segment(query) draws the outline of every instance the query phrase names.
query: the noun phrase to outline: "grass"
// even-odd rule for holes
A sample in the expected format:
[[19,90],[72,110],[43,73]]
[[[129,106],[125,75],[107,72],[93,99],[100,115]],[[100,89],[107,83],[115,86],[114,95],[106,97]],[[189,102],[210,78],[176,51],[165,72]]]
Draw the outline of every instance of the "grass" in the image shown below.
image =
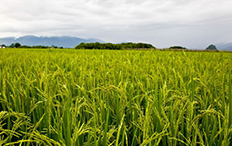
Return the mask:
[[223,145],[228,146],[232,144],[231,138],[232,130],[232,58],[231,53],[219,52],[196,52],[152,51],[147,50],[143,51],[127,50],[120,51],[100,50],[66,50],[6,49],[0,51],[0,145],[37,145],[98,146],[107,146],[112,145],[119,146],[158,145],[162,146],[177,145],[183,146],[188,145],[195,146],[202,145],[219,146]]

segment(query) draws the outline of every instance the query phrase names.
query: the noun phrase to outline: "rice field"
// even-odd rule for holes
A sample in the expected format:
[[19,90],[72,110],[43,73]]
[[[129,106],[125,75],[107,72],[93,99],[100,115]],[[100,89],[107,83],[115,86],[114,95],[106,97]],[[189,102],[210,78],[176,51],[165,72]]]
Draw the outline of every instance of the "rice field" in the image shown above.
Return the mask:
[[78,50],[72,50],[5,49],[0,51],[0,145],[6,146],[11,145],[34,146],[40,145],[75,146],[174,146],[232,146],[232,54],[223,52],[193,52],[146,50]]

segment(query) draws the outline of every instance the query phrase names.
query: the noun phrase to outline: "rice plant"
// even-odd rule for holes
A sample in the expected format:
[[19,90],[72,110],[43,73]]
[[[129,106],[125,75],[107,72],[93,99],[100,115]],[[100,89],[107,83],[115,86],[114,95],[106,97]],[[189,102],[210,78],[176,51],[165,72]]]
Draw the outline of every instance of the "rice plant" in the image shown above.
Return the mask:
[[153,146],[192,145],[190,146],[207,145],[212,146],[231,145],[232,125],[232,53],[220,52],[183,52],[148,50],[52,50],[26,49],[6,49],[0,51],[0,145],[51,145],[84,146],[133,146],[142,145]]

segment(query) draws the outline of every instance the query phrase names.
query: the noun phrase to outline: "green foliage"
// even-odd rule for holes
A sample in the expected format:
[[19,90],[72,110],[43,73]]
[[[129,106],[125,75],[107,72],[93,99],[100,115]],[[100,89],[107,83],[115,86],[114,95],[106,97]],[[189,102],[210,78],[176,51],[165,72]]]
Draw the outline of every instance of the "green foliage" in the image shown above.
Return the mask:
[[206,48],[206,50],[213,51],[217,51],[217,49],[215,45],[212,44],[210,45]]
[[21,47],[21,44],[19,43],[13,43],[8,47],[13,48],[17,48]]
[[0,145],[32,145],[103,146],[113,145],[118,146],[152,146],[157,145],[164,146],[207,145],[212,146],[231,145],[232,127],[232,89],[232,79],[231,74],[232,70],[231,53],[199,52],[182,52],[151,50],[143,51],[125,50],[121,51],[107,50],[55,50],[37,49],[1,49],[0,55]]
[[19,43],[13,43],[8,47],[13,48],[26,48],[39,49],[37,48],[43,49],[52,48],[56,48],[63,49],[63,47],[53,46],[55,45],[50,46],[36,45],[36,46],[22,45]]
[[168,49],[177,50],[186,50],[186,48],[181,46],[172,46]]
[[22,45],[20,43],[15,43],[15,48],[18,48]]
[[0,45],[0,48],[5,48],[6,46],[7,45],[4,44]]
[[154,48],[151,44],[139,43],[123,43],[119,44],[105,43],[101,43],[97,42],[95,43],[81,43],[74,48],[77,49],[106,49],[113,50],[130,49],[137,49]]

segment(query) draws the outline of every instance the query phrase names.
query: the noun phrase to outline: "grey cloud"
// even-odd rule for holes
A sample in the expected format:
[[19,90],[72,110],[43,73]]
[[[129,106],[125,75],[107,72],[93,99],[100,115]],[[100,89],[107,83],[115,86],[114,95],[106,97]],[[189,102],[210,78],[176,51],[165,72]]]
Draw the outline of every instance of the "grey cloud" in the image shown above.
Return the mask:
[[113,42],[130,41],[142,41],[151,43],[159,47],[166,47],[173,44],[181,44],[195,48],[207,45],[209,43],[214,43],[227,42],[232,39],[232,31],[230,27],[232,23],[232,10],[230,7],[232,4],[232,0],[196,0],[192,1],[182,0],[167,0],[163,1],[159,0],[116,0],[32,0],[1,0],[0,9],[0,19],[6,21],[0,22],[0,36],[3,37],[13,35],[22,35],[26,34],[51,36],[52,35],[68,35],[82,37],[95,37],[104,40]]

